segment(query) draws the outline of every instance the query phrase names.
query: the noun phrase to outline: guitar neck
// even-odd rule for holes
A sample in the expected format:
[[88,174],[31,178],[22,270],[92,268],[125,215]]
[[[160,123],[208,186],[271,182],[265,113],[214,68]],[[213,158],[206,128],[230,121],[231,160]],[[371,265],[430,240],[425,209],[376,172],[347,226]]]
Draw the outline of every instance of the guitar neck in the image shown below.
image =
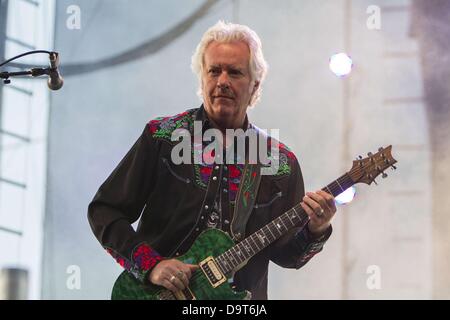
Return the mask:
[[[245,262],[285,234],[290,230],[295,227],[303,228],[308,223],[308,216],[299,203],[292,208],[246,238],[216,258],[216,262],[218,263],[224,274],[229,274],[238,270],[243,266]],[[338,195],[354,184],[348,173],[346,173],[323,188],[322,190],[334,196]]]

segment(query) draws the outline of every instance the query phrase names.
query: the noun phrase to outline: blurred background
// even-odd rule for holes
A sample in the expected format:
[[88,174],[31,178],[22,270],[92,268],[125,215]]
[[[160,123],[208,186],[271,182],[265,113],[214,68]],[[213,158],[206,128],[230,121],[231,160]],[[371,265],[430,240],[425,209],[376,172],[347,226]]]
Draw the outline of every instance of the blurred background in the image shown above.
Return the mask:
[[[320,254],[299,270],[282,269],[271,263],[269,278],[269,299],[450,299],[450,198],[447,194],[450,180],[450,40],[450,0],[444,0],[140,0],[0,0],[0,62],[27,51],[41,49],[59,51],[64,85],[60,91],[49,91],[45,78],[11,78],[11,84],[0,83],[0,270],[0,287],[4,298],[45,299],[109,299],[113,284],[122,269],[102,248],[92,234],[87,219],[87,207],[98,188],[130,148],[149,120],[157,116],[172,115],[201,104],[196,94],[197,80],[190,70],[190,58],[203,33],[220,19],[247,25],[257,32],[263,42],[263,50],[270,67],[260,103],[249,112],[250,120],[261,128],[280,128],[280,139],[294,151],[301,165],[307,190],[317,190],[350,169],[355,157],[391,144],[399,167],[385,179],[377,179],[378,185],[356,185],[356,195],[352,202],[339,207],[333,223],[334,233]],[[2,67],[0,71],[15,71],[48,64],[48,54],[28,56]],[[336,53],[346,53],[352,61],[338,60],[337,68],[353,67],[341,74],[329,65]],[[6,294],[13,280],[19,282],[14,293]]]

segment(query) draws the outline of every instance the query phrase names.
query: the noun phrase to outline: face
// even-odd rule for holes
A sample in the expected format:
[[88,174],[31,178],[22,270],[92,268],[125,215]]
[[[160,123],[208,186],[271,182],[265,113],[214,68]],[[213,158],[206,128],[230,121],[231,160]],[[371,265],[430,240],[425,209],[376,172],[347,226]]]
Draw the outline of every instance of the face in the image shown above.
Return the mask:
[[245,42],[239,41],[225,43],[213,42],[207,46],[204,56],[204,62],[202,78],[202,85],[203,97],[205,109],[209,117],[217,123],[221,128],[238,128],[242,126],[245,120],[246,111],[253,93],[256,91],[258,84],[251,80],[249,65],[250,52],[248,46]]

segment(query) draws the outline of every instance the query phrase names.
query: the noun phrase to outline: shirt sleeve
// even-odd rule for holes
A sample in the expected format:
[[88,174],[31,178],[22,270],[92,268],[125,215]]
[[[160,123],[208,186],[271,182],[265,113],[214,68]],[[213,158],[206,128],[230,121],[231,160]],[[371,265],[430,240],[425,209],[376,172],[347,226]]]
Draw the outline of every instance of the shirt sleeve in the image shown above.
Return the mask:
[[[299,269],[308,262],[311,258],[322,250],[323,246],[330,236],[332,232],[331,226],[326,230],[325,234],[317,238],[314,238],[306,225],[304,228],[294,228],[275,242],[270,248],[270,258],[273,262],[282,267]],[[305,194],[303,176],[297,159],[294,157],[290,159],[292,171],[289,178],[287,194],[285,201],[285,208],[283,213],[290,209],[301,202]]]
[[134,230],[131,224],[138,220],[146,204],[147,199],[152,191],[157,162],[158,149],[147,125],[142,133],[132,147],[98,190],[88,208],[88,218],[92,231],[105,250],[124,268],[142,282],[146,282],[148,274],[158,262],[163,259],[145,240],[145,238]]

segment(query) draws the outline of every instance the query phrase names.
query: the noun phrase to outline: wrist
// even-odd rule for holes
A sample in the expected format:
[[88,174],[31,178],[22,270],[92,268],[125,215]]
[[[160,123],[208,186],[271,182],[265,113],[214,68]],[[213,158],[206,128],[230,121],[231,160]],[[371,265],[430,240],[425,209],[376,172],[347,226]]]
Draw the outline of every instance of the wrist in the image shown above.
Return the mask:
[[319,227],[315,227],[310,224],[312,223],[308,223],[307,227],[312,239],[317,239],[325,235],[327,231],[331,224],[329,223],[328,223],[325,225]]

